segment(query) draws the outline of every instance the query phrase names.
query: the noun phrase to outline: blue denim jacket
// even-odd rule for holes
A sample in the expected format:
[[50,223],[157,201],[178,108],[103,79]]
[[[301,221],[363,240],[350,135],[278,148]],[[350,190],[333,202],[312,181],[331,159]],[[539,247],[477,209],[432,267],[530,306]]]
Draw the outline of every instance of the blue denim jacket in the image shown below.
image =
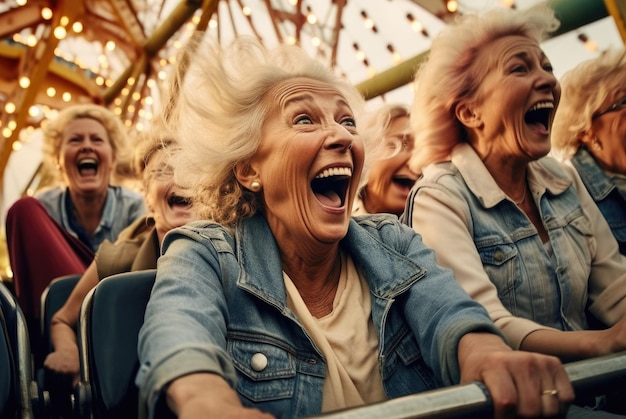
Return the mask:
[[[290,418],[320,413],[326,368],[325,359],[287,304],[279,252],[265,218],[258,215],[239,223],[233,235],[216,223],[195,222],[169,232],[163,241],[163,255],[159,260],[156,280],[139,337],[140,370],[137,377],[142,403],[147,403],[152,417],[160,394],[171,380],[191,372],[205,371],[220,374],[236,389],[243,404],[256,407],[279,417]],[[385,392],[391,398],[457,383],[460,379],[457,355],[458,340],[469,331],[499,332],[482,307],[474,301],[459,287],[450,271],[437,266],[433,252],[423,245],[419,236],[390,215],[367,215],[351,219],[347,235],[341,243],[369,284],[372,297],[372,318],[379,337],[379,364]],[[268,359],[267,367],[260,368],[251,361],[253,356],[260,353]]]
[[607,175],[604,172],[590,153],[586,148],[580,147],[571,160],[572,164],[576,169],[591,196],[596,203],[606,220],[614,236],[618,242],[621,254],[626,254],[626,198]]
[[34,195],[45,207],[49,215],[74,236],[81,240],[95,252],[105,239],[114,242],[122,230],[146,213],[143,195],[129,189],[118,186],[109,186],[106,200],[100,224],[91,238],[80,228],[73,214],[68,188],[55,187]]
[[453,149],[451,161],[428,166],[407,200],[407,210],[401,219],[422,235],[425,244],[436,250],[439,264],[451,269],[468,293],[484,305],[514,348],[518,348],[525,336],[538,329],[549,327],[561,330],[580,330],[588,328],[586,309],[607,325],[612,325],[626,313],[626,258],[621,254],[605,220],[583,185],[574,168],[547,157],[529,163],[527,178],[531,194],[526,198],[535,200],[543,224],[548,234],[552,255],[548,252],[535,227],[527,216],[500,188],[475,151],[466,143]]

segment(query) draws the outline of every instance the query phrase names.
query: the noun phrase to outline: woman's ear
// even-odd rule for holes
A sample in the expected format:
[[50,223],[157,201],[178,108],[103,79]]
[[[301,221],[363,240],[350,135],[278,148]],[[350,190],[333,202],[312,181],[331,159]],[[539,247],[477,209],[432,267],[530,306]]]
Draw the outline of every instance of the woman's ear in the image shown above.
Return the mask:
[[581,132],[579,136],[579,141],[589,149],[591,149],[592,145],[596,139],[596,137],[592,129]]
[[255,168],[251,165],[249,161],[244,162],[239,162],[235,165],[234,172],[236,178],[241,185],[250,190],[253,190],[252,183],[259,180],[258,178],[258,174]]
[[473,109],[466,103],[459,103],[455,108],[455,116],[465,127],[470,128],[480,128],[482,125],[482,121],[479,114],[473,111]]

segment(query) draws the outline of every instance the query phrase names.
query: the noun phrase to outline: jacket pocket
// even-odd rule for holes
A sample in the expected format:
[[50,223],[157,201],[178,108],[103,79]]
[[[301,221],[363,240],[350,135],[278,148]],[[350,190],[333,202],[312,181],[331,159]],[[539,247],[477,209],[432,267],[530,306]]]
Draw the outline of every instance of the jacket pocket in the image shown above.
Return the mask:
[[296,377],[296,365],[294,356],[284,348],[271,344],[257,341],[232,340],[228,341],[228,349],[238,373],[237,389],[239,393],[249,399],[254,403],[293,397]]
[[491,281],[497,288],[499,298],[506,304],[507,300],[515,291],[521,280],[521,276],[517,269],[516,263],[518,251],[515,245],[502,243],[496,245],[481,247],[478,250],[484,269]]

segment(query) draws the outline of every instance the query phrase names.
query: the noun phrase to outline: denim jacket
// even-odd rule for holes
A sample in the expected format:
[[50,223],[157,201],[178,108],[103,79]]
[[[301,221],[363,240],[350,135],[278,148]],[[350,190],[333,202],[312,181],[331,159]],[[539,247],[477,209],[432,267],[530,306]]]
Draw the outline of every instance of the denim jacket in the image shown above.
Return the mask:
[[49,215],[74,236],[81,240],[95,252],[101,243],[106,239],[112,242],[116,240],[120,232],[140,217],[146,213],[144,199],[142,194],[120,186],[109,186],[105,204],[100,223],[92,238],[88,237],[86,232],[80,227],[73,213],[69,192],[69,188],[56,187],[40,192],[35,196],[45,207]]
[[626,255],[626,198],[607,175],[604,172],[587,149],[581,146],[571,160],[571,164],[575,167],[585,186],[607,221],[612,232],[619,244],[620,252]]
[[484,306],[516,350],[527,335],[538,329],[580,330],[588,328],[586,309],[607,325],[612,325],[626,313],[626,258],[619,253],[617,244],[605,220],[572,167],[547,157],[529,163],[527,178],[531,194],[526,198],[535,200],[543,224],[548,233],[551,250],[546,248],[533,224],[527,216],[500,188],[475,151],[467,144],[461,144],[452,151],[451,161],[428,166],[409,197],[403,220],[421,235],[426,245],[434,249],[440,264],[452,269],[465,290]]
[[[236,389],[243,404],[286,418],[319,414],[322,406],[322,393],[326,370],[325,359],[293,312],[288,308],[279,252],[265,218],[257,215],[238,224],[232,234],[221,226],[210,222],[195,222],[169,232],[164,239],[163,254],[159,260],[156,279],[139,338],[140,369],[137,378],[142,403],[147,403],[152,418],[159,396],[172,379],[194,372],[204,371],[220,374]],[[385,391],[389,399],[460,382],[456,347],[461,337],[471,331],[499,333],[482,306],[473,301],[457,284],[451,272],[436,265],[434,253],[423,245],[419,236],[390,215],[368,215],[352,218],[346,236],[339,245],[351,256],[370,286],[373,322],[379,336],[379,365]],[[267,361],[266,365],[253,361],[260,357]]]

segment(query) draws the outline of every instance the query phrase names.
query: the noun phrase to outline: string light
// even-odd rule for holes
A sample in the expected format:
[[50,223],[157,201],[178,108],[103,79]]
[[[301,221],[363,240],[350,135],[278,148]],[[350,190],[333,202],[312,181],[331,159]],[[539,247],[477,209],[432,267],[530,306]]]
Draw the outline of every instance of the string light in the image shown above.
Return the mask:
[[598,47],[597,43],[592,40],[591,40],[583,33],[578,34],[578,39],[584,44],[585,48],[592,52],[598,51]]
[[378,31],[373,19],[370,18],[365,10],[361,10],[360,14],[363,19],[364,25],[366,28],[371,30],[375,33],[378,33]]
[[409,22],[412,29],[416,32],[420,32],[423,36],[428,37],[429,35],[425,28],[424,28],[422,23],[414,17],[411,13],[407,13],[406,17]]
[[455,0],[448,0],[446,4],[446,7],[449,12],[454,13],[458,10],[458,2]]

